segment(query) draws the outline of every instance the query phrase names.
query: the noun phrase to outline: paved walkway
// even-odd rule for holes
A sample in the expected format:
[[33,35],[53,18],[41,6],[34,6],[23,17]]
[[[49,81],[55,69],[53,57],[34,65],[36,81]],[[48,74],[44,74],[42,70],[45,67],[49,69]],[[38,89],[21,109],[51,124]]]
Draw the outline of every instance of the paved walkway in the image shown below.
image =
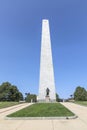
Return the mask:
[[12,106],[10,110],[6,111],[4,111],[7,109],[2,109],[4,110],[1,114],[0,112],[0,130],[87,130],[87,107],[80,106],[72,103],[61,103],[65,106],[71,110],[77,115],[80,116],[76,119],[66,120],[5,120],[4,117],[9,114],[13,112],[23,108],[29,105],[32,105],[30,104],[25,104],[20,106],[13,109],[12,110]]

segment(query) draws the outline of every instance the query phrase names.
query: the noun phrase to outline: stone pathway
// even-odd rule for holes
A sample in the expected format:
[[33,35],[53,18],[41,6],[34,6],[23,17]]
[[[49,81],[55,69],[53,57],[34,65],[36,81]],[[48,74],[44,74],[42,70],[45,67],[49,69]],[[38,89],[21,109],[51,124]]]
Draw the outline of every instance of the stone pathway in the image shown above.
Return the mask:
[[[5,120],[5,116],[13,112],[23,108],[30,105],[32,104],[25,104],[20,106],[4,112],[4,111],[1,113],[0,114],[0,130],[87,130],[87,107],[85,107],[71,103],[61,103],[75,113],[75,114],[79,116],[78,117],[77,119],[65,120]],[[6,109],[2,109],[4,110]]]

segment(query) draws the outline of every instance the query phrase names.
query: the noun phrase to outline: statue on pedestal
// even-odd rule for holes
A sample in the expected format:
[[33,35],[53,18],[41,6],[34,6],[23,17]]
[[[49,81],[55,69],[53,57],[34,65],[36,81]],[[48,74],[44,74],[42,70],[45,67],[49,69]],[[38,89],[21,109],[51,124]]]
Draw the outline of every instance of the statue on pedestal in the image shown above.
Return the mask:
[[49,96],[49,93],[50,91],[48,87],[46,90],[46,96]]

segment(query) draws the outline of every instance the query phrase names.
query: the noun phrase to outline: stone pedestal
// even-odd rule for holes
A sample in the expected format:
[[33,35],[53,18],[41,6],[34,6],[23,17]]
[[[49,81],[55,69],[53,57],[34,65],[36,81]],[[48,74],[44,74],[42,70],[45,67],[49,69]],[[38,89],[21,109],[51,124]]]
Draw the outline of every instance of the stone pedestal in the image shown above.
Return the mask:
[[50,102],[50,97],[48,96],[45,97],[46,102]]

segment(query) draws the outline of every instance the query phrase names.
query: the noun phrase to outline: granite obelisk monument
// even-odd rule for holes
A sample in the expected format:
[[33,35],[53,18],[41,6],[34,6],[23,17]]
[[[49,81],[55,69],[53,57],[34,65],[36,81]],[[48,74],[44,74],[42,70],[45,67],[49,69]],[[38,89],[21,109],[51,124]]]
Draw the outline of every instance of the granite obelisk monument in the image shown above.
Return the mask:
[[39,92],[38,101],[45,102],[55,102],[56,100],[55,84],[54,79],[54,74],[53,65],[52,56],[51,43],[50,34],[49,21],[45,19],[43,20],[42,21],[42,30],[41,45],[41,52],[40,67],[40,72],[39,87]]

